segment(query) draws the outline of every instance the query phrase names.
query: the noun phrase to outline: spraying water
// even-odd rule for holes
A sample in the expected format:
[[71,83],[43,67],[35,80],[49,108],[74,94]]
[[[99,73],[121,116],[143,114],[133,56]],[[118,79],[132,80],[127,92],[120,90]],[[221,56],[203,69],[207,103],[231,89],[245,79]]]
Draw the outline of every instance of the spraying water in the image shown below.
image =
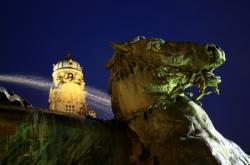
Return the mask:
[[[28,75],[13,75],[1,74],[0,76],[0,80],[1,82],[5,82],[23,85],[41,90],[48,91],[52,84],[52,82],[45,78],[36,76]],[[111,108],[111,100],[109,95],[102,91],[88,86],[86,86],[87,93],[87,97],[86,98],[90,106],[92,106],[100,110],[106,114],[106,116],[113,116],[113,114]]]

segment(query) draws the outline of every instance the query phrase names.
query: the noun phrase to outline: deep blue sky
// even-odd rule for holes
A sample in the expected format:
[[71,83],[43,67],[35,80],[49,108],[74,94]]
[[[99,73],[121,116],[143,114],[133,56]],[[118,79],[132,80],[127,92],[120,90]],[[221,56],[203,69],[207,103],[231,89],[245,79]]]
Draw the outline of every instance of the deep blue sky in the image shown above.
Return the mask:
[[[221,91],[221,95],[212,95],[205,97],[202,101],[204,107],[217,129],[226,137],[234,141],[238,144],[246,151],[250,151],[250,110],[249,106],[250,58],[250,2],[246,0],[228,1],[217,1],[213,0],[195,1],[177,1],[158,0],[150,1],[92,1],[39,0],[27,0],[23,1],[17,0],[11,0],[4,3],[1,1],[1,44],[1,57],[0,74],[15,73],[21,73],[35,75],[50,78],[52,70],[52,64],[62,57],[67,49],[72,53],[73,57],[79,61],[83,67],[84,71],[86,84],[102,90],[107,91],[109,72],[104,69],[104,64],[111,56],[113,51],[109,44],[113,41],[126,41],[133,36],[142,35],[149,37],[160,37],[166,40],[189,41],[201,43],[215,43],[221,46],[225,50],[227,59],[226,63],[215,72],[222,77],[222,82],[219,86]],[[1,84],[12,88],[36,106],[47,107],[47,100],[48,94],[34,89],[6,84]]]

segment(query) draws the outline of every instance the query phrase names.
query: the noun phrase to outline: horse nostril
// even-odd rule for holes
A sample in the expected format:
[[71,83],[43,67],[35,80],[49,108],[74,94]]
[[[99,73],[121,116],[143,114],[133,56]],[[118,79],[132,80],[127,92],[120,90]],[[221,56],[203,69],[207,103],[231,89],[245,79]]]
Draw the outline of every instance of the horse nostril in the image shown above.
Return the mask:
[[212,53],[216,51],[217,47],[216,45],[208,45],[206,50],[207,50],[208,53]]

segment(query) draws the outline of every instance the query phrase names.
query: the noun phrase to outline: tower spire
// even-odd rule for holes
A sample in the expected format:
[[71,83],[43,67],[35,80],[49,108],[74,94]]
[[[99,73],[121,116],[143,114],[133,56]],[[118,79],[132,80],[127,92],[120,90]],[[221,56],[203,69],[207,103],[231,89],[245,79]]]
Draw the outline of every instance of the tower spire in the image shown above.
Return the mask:
[[65,58],[67,60],[71,59],[71,53],[70,52],[66,52],[65,55],[64,59]]

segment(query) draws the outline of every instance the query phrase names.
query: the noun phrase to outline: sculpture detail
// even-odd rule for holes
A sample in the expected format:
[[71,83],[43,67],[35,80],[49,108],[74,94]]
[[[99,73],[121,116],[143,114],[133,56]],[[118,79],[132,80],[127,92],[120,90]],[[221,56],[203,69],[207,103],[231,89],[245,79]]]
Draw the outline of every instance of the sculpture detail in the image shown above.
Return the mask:
[[[189,42],[179,42],[165,41],[159,38],[153,38],[147,39],[144,37],[137,37],[127,42],[113,43],[112,47],[116,50],[111,60],[106,64],[106,68],[112,69],[112,74],[110,80],[110,82],[114,80],[126,79],[131,72],[132,74],[136,68],[144,72],[151,72],[154,83],[147,86],[149,92],[160,93],[164,94],[169,97],[173,97],[186,91],[184,90],[189,87],[194,86],[198,88],[199,94],[194,98],[197,102],[204,96],[214,92],[219,93],[218,85],[221,81],[219,76],[214,75],[213,71],[218,67],[225,62],[225,55],[222,49],[213,44],[197,44]],[[211,87],[213,89],[208,89],[207,87]]]
[[[212,92],[218,92],[218,85],[221,81],[219,77],[212,74],[215,69],[225,62],[225,56],[223,51],[215,45],[211,44],[202,45],[188,42],[171,42],[156,38],[147,39],[141,35],[129,41],[122,43],[114,43],[115,53],[111,60],[107,63],[106,67],[112,69],[109,84],[109,91],[111,95],[112,107],[115,119],[108,121],[84,119],[76,115],[69,115],[62,113],[46,112],[42,110],[19,110],[0,107],[0,164],[95,164],[110,165],[131,164],[135,165],[156,164],[163,165],[167,164],[176,165],[184,164],[221,165],[250,165],[250,158],[238,145],[222,136],[215,128],[205,111],[193,101],[185,95],[189,87],[196,86],[200,92],[193,99],[197,102],[204,96]],[[68,53],[64,60],[60,61],[54,66],[53,79],[54,85],[51,89],[50,100],[50,107],[56,109],[74,112],[80,109],[75,106],[86,102],[82,98],[84,86],[82,71],[77,62],[72,60]]]

